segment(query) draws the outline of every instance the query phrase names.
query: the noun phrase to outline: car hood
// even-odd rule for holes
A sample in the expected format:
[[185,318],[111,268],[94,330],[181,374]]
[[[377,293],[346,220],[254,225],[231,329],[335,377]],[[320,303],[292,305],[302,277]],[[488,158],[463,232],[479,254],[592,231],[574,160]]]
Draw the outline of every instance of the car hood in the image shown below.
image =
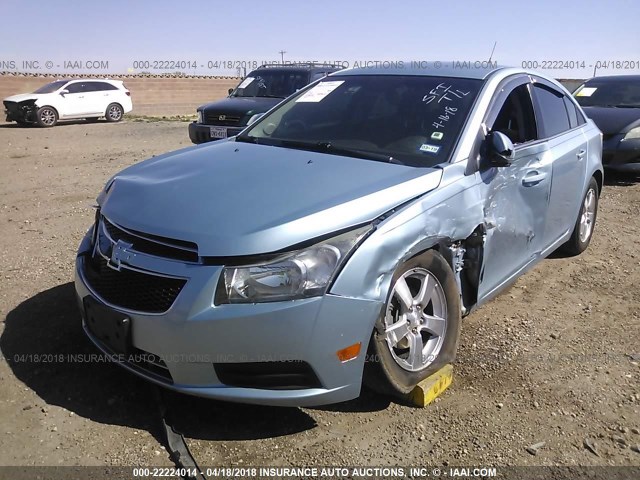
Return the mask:
[[227,97],[227,98],[206,104],[197,108],[201,110],[220,112],[225,114],[242,116],[246,114],[250,111],[254,114],[263,113],[282,101],[282,98],[254,97]]
[[275,252],[300,243],[368,222],[406,201],[437,187],[443,171],[436,168],[416,168],[327,154],[229,141],[220,143],[199,145],[163,155],[129,167],[115,176],[110,189],[99,197],[102,213],[112,221],[126,228],[175,239],[196,242],[200,256],[237,256]]
[[610,135],[628,132],[631,129],[640,125],[640,108],[626,108],[604,107],[583,107],[585,114],[594,121],[600,130],[606,135]]
[[36,101],[42,96],[39,94],[30,93],[27,93],[23,94],[19,94],[11,96],[8,97],[3,100],[5,101],[18,102],[22,102],[28,100],[36,100]]

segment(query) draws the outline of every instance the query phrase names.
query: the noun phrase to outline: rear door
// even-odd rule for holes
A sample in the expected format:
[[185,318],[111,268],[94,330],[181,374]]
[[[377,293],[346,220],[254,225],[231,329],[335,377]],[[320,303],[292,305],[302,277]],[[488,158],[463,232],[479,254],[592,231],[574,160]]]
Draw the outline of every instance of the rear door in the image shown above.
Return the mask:
[[106,82],[94,81],[86,82],[85,107],[85,113],[90,114],[101,115],[105,114],[107,105],[111,103],[110,98],[113,94],[116,87]]
[[549,146],[552,159],[552,178],[549,206],[543,244],[548,251],[554,249],[567,233],[572,230],[578,214],[586,172],[587,146],[586,138],[578,121],[578,116],[572,101],[562,92],[546,81],[536,81],[532,88],[535,109],[541,136],[545,138]]
[[97,112],[104,114],[109,104],[115,102],[121,104],[124,108],[125,104],[122,98],[123,94],[123,90],[121,90],[116,86],[107,82],[94,82],[96,95],[95,102]]

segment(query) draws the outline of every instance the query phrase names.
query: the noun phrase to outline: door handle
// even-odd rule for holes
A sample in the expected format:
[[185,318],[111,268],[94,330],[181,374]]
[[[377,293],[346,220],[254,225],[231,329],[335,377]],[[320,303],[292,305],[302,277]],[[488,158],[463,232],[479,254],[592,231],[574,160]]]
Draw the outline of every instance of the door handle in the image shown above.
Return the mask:
[[543,172],[539,172],[535,170],[528,172],[525,176],[522,181],[523,186],[527,187],[536,185],[546,178],[547,173]]
[[582,149],[576,154],[579,160],[582,160],[584,157],[586,153],[587,152],[583,149]]
[[80,98],[78,99],[84,98],[84,96],[79,96],[76,98]]

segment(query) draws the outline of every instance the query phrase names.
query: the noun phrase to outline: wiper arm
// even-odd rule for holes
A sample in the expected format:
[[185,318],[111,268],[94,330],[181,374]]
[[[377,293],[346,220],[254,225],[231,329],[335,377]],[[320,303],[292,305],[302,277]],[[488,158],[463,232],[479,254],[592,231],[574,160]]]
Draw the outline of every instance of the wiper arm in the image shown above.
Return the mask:
[[383,154],[361,150],[335,146],[330,142],[309,142],[293,140],[286,140],[278,140],[280,145],[295,148],[318,152],[333,154],[338,155],[342,155],[371,160],[397,164],[404,165],[403,163],[391,156]]
[[618,104],[616,105],[612,105],[613,107],[618,108],[640,108],[640,105],[628,104]]
[[319,142],[318,144],[325,152],[330,153],[355,157],[396,164],[404,165],[405,164],[389,155],[362,150],[336,146],[328,142]]
[[257,144],[258,142],[258,138],[253,136],[247,135],[237,135],[235,139],[236,142],[250,143]]

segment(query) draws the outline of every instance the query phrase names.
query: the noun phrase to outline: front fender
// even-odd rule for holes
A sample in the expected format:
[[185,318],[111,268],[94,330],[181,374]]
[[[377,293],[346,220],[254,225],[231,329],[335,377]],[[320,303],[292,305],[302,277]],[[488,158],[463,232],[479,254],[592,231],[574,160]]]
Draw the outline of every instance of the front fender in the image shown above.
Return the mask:
[[468,238],[483,221],[483,203],[476,186],[477,180],[475,175],[465,175],[466,161],[445,166],[441,183],[438,188],[425,194],[383,220],[377,225],[376,229],[353,254],[336,279],[330,291],[336,295],[386,302],[391,283],[392,276],[400,264],[426,250],[441,244],[450,244],[455,241]]

